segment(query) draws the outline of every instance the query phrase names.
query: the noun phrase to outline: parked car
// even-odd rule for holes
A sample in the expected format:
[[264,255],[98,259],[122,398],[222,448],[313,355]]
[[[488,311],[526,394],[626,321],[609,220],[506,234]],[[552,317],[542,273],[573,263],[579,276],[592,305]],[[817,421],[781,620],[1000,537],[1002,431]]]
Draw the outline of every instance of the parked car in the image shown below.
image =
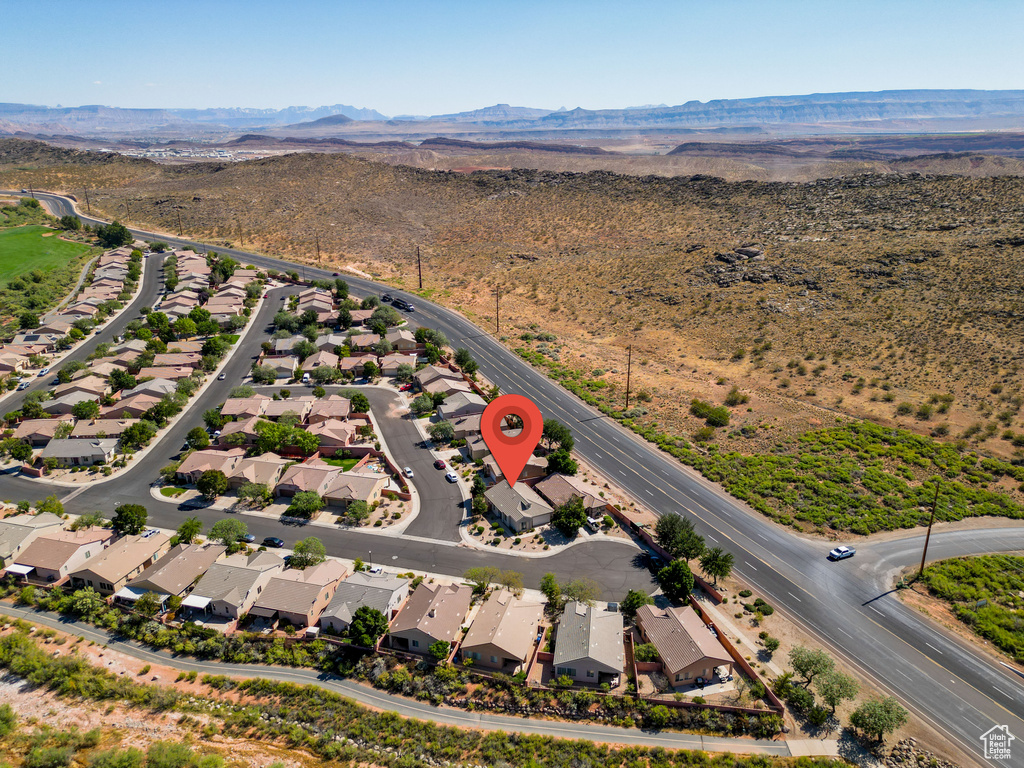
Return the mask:
[[399,391],[405,392],[411,390],[413,386],[410,382],[409,384],[405,384],[399,387]]
[[269,298],[269,293],[267,293],[263,295],[264,300],[265,299]]
[[404,475],[408,478],[410,478],[414,477],[414,473],[412,469],[409,467],[405,467],[403,470]]
[[444,460],[439,459],[434,461],[433,465],[435,469],[446,469],[446,464]]
[[241,537],[241,541],[245,543],[254,543],[256,539],[254,535],[247,533]]
[[851,557],[855,555],[856,550],[853,548],[845,546],[838,546],[829,552],[828,559],[833,561],[837,561]]
[[445,476],[445,479],[450,483],[458,483],[458,477],[456,473],[452,471],[448,471]]
[[277,537],[266,537],[262,542],[266,547],[281,548],[284,546],[284,541]]
[[27,389],[29,386],[29,382],[25,381],[23,381],[18,385],[17,390],[20,391]]
[[221,373],[218,377],[218,381],[222,381],[226,380],[226,375],[225,373]]
[[49,371],[50,369],[47,367],[42,368],[37,375],[38,377],[42,377],[46,375]]
[[60,384],[60,380],[59,377],[55,377],[51,382],[51,386],[56,386]]

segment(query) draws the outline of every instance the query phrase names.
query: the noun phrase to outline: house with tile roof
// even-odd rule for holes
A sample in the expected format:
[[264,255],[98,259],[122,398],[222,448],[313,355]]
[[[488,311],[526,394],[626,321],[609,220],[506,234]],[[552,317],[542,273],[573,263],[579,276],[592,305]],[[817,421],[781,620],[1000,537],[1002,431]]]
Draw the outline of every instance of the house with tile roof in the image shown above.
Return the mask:
[[269,552],[256,552],[249,554],[240,552],[213,563],[206,571],[190,594],[182,602],[183,607],[194,611],[235,620],[248,613],[272,577],[283,572],[285,563],[281,558]]
[[420,583],[392,623],[388,637],[389,645],[393,648],[426,656],[431,645],[439,640],[454,645],[461,633],[461,628],[470,608],[473,592],[472,586],[459,584],[447,585]]
[[57,531],[61,529],[64,521],[56,515],[49,513],[40,514],[20,514],[8,517],[0,520],[0,566],[11,564],[40,535]]
[[505,479],[485,491],[485,497],[494,513],[504,525],[514,532],[524,532],[549,523],[553,508],[531,488],[520,481],[513,488]]
[[327,561],[303,570],[287,569],[273,576],[262,593],[258,596],[249,612],[249,616],[266,619],[271,622],[283,622],[298,627],[310,627],[315,625],[333,597],[337,587],[349,572],[343,564],[336,560]]
[[390,620],[407,598],[409,591],[409,580],[391,574],[379,573],[357,572],[339,584],[334,596],[320,618],[320,623],[323,628],[339,633],[346,632],[357,609],[364,606],[377,610]]
[[12,573],[27,581],[45,584],[60,584],[73,572],[97,555],[112,541],[115,535],[112,530],[94,527],[76,531],[56,530],[40,534],[7,568],[7,573]]
[[571,600],[566,605],[557,625],[553,663],[556,676],[567,676],[578,682],[596,685],[606,682],[613,686],[617,683],[624,667],[623,618],[621,613]]
[[500,589],[492,592],[480,607],[460,647],[460,654],[463,660],[470,659],[474,667],[497,670],[507,674],[514,674],[524,668],[537,641],[538,635],[542,635],[541,623],[543,615],[543,607],[540,603],[523,600],[507,589]]
[[127,582],[140,574],[159,559],[169,548],[170,537],[163,533],[151,529],[140,535],[129,535],[117,539],[95,557],[91,558],[80,568],[69,575],[73,589],[78,589],[88,586],[105,595],[112,595],[124,587]]
[[733,660],[718,638],[690,606],[662,608],[646,605],[637,610],[636,625],[645,641],[654,645],[657,650],[663,672],[672,684],[684,686],[694,684],[698,677],[708,681],[714,676],[716,667],[725,667],[731,673]]

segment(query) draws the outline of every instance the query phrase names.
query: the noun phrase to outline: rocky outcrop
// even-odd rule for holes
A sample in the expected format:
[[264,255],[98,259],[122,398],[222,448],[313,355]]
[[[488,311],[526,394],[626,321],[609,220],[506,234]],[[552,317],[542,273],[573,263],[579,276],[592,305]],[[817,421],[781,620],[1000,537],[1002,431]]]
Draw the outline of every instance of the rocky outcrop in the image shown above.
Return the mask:
[[889,754],[884,760],[884,765],[888,768],[906,768],[922,766],[929,766],[929,768],[961,768],[957,764],[939,759],[933,754],[917,747],[916,739],[908,738],[900,741],[895,744]]

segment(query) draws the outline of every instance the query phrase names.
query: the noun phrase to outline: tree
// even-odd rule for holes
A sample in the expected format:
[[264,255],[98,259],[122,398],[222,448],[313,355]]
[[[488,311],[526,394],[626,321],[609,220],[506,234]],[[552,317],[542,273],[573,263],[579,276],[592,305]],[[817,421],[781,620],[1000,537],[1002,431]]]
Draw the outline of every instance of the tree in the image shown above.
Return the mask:
[[419,417],[425,416],[433,411],[435,407],[432,397],[428,394],[424,393],[415,398],[411,404],[410,408],[413,414]]
[[496,581],[501,571],[497,567],[491,566],[481,566],[468,569],[464,574],[464,578],[472,584],[474,588],[474,592],[483,593],[492,582]]
[[830,706],[833,715],[838,705],[845,701],[855,698],[859,690],[859,684],[855,678],[836,669],[833,669],[817,676],[814,686],[824,702]]
[[192,544],[195,539],[201,532],[203,527],[201,521],[195,517],[189,517],[181,524],[177,530],[177,536],[179,543],[186,544]]
[[396,370],[396,380],[402,383],[407,383],[412,382],[415,371],[412,365],[403,363],[398,366]]
[[158,595],[150,591],[148,591],[135,601],[133,609],[144,616],[153,617],[162,609],[162,600]]
[[573,496],[569,501],[556,507],[551,513],[551,524],[569,539],[576,536],[578,532],[587,522],[587,514],[582,499],[578,496]]
[[460,348],[455,351],[454,359],[455,363],[467,374],[472,376],[478,369],[478,365],[467,348]]
[[229,551],[235,551],[242,537],[246,535],[248,531],[246,524],[237,518],[226,518],[215,523],[210,530],[209,537],[211,540],[218,541],[229,549]]
[[195,427],[188,432],[186,436],[186,442],[189,448],[199,450],[209,447],[210,441],[208,433],[201,427]]
[[238,491],[238,497],[248,506],[257,508],[261,508],[267,505],[272,499],[272,495],[269,488],[266,484],[247,482],[242,485]]
[[428,651],[430,655],[438,662],[444,661],[448,656],[452,647],[448,641],[438,640],[429,646]]
[[908,713],[894,697],[872,699],[861,704],[850,716],[850,722],[853,727],[870,735],[874,735],[879,742],[883,740],[885,735],[893,732],[907,722]]
[[387,617],[380,611],[367,605],[363,605],[356,609],[347,631],[350,640],[357,645],[369,648],[373,648],[378,639],[386,633],[389,625]]
[[59,221],[61,228],[67,231],[78,231],[82,229],[82,223],[79,217],[73,214],[69,214],[61,217]]
[[342,375],[338,369],[327,365],[322,365],[313,369],[310,373],[310,377],[314,383],[321,385],[334,383],[340,379]]
[[97,418],[100,412],[100,407],[97,401],[89,400],[84,400],[74,404],[72,408],[72,413],[76,419],[83,420],[89,420]]
[[657,579],[665,595],[673,600],[685,600],[692,590],[694,585],[694,577],[685,560],[674,560],[658,572]]
[[557,611],[561,606],[561,588],[554,574],[549,572],[544,574],[541,580],[540,586],[540,590],[545,597],[549,608],[553,611]]
[[568,475],[575,475],[578,471],[578,464],[566,450],[558,450],[548,455],[547,469],[549,473],[558,473]]
[[29,311],[19,314],[19,325],[21,329],[35,329],[40,325],[38,315]]
[[196,336],[197,332],[197,325],[193,320],[188,317],[181,317],[172,323],[172,327],[176,335],[180,338],[190,338]]
[[123,448],[137,449],[147,444],[155,435],[157,431],[156,425],[151,421],[143,419],[126,427],[122,433],[121,440],[121,444]]
[[375,343],[371,347],[371,351],[378,357],[383,357],[389,354],[393,351],[393,345],[385,338],[380,338],[382,339]]
[[203,413],[203,420],[207,427],[208,428],[215,431],[220,430],[226,421],[226,417],[222,416],[220,410],[216,409],[209,409]]
[[438,443],[445,444],[451,443],[455,436],[455,430],[452,423],[448,421],[441,421],[430,425],[427,430],[432,440]]
[[120,369],[113,369],[110,374],[109,381],[114,392],[127,389],[131,389],[137,386],[137,378],[126,370]]
[[106,248],[116,248],[131,244],[134,238],[125,226],[116,221],[110,224],[97,226],[95,232],[100,245]]
[[353,321],[350,310],[342,306],[338,313],[336,321],[339,327],[344,330],[350,328]]
[[91,587],[85,587],[73,593],[71,603],[71,609],[75,614],[85,617],[90,617],[94,616],[100,612],[106,604],[104,598]]
[[115,506],[115,513],[111,521],[113,530],[119,535],[137,535],[142,533],[145,529],[148,517],[147,509],[142,505],[130,503],[123,503]]
[[561,589],[562,595],[566,600],[575,601],[589,605],[593,604],[600,594],[600,587],[594,580],[587,578],[577,578],[563,585]]
[[367,325],[382,324],[387,328],[399,325],[402,321],[401,315],[393,307],[386,305],[381,305],[375,308],[371,316],[367,321]]
[[378,366],[373,362],[369,360],[363,363],[362,369],[364,377],[371,379],[375,378],[378,374]]
[[64,509],[63,505],[55,495],[51,494],[42,500],[36,503],[36,510],[40,513],[48,513],[60,516],[64,516]]
[[28,462],[31,458],[33,454],[33,449],[27,444],[18,440],[14,440],[8,448],[8,451],[12,459],[23,462]]
[[699,557],[704,551],[705,546],[703,537],[695,532],[693,522],[689,519],[673,513],[667,513],[660,516],[656,524],[655,533],[657,541],[673,557],[688,560]]
[[293,496],[291,505],[286,510],[287,514],[310,518],[318,512],[324,507],[324,502],[320,495],[313,491],[300,491]]
[[497,583],[517,594],[521,594],[524,589],[523,574],[519,572],[510,570],[502,570],[497,579]]
[[574,446],[574,439],[569,428],[561,423],[554,419],[544,419],[543,424],[542,438],[547,444],[549,449],[554,449],[555,446],[566,451],[571,451]]
[[654,604],[654,598],[643,591],[630,589],[620,604],[620,608],[624,616],[630,619],[635,618],[637,612],[642,606]]
[[351,413],[369,413],[371,407],[368,398],[364,394],[357,391],[346,391],[341,394],[350,401]]
[[255,365],[252,370],[252,378],[255,383],[265,385],[274,383],[277,378],[277,373],[273,367],[261,365]]
[[294,568],[301,569],[319,564],[325,561],[326,557],[326,551],[325,547],[319,538],[313,537],[308,537],[296,542],[293,549],[293,555],[289,565]]
[[487,513],[489,507],[489,503],[483,494],[477,494],[472,496],[472,513],[478,516],[482,516]]
[[362,521],[368,518],[370,514],[370,509],[368,504],[362,500],[352,500],[347,503],[343,517],[346,523],[350,525],[357,525]]
[[700,566],[705,575],[713,578],[716,585],[719,578],[725,579],[730,575],[733,566],[734,558],[732,553],[725,552],[719,547],[715,547],[705,551],[700,560]]
[[222,470],[211,469],[203,472],[197,481],[196,485],[197,489],[202,495],[208,499],[213,499],[225,493],[228,488],[228,482],[225,474]]
[[794,670],[805,678],[805,687],[811,684],[815,677],[832,671],[834,667],[834,661],[824,650],[807,648],[803,646],[796,646],[790,651],[789,658],[790,663]]

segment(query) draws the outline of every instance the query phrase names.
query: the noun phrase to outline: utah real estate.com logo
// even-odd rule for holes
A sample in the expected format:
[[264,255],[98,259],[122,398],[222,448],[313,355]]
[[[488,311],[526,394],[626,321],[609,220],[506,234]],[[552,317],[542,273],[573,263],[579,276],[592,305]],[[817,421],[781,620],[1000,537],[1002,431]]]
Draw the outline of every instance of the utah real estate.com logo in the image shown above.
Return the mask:
[[984,757],[989,760],[1009,760],[1011,755],[1011,744],[1015,739],[1006,725],[997,725],[980,736],[984,746]]

